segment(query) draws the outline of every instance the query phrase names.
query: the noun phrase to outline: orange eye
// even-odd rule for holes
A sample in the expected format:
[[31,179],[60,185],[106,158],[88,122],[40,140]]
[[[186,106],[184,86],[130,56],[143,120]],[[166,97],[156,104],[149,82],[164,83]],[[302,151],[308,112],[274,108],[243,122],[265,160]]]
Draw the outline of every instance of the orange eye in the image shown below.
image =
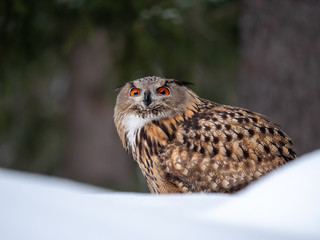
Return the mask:
[[130,96],[135,96],[139,95],[141,91],[139,90],[141,89],[136,88],[132,88],[130,91]]
[[162,95],[169,95],[170,93],[169,89],[165,87],[161,87],[157,89],[157,92]]

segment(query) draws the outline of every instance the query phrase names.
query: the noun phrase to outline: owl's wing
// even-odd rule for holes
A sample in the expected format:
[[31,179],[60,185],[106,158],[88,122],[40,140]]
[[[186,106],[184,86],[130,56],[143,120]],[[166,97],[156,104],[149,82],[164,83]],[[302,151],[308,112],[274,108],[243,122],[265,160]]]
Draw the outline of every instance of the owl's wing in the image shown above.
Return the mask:
[[221,108],[216,108],[209,111],[196,113],[189,119],[181,123],[177,129],[176,139],[166,146],[166,150],[158,156],[165,174],[164,178],[176,187],[182,192],[233,192],[242,188],[250,182],[267,173],[273,169],[296,157],[292,146],[292,142],[289,137],[276,127],[263,116],[240,108],[226,107]]

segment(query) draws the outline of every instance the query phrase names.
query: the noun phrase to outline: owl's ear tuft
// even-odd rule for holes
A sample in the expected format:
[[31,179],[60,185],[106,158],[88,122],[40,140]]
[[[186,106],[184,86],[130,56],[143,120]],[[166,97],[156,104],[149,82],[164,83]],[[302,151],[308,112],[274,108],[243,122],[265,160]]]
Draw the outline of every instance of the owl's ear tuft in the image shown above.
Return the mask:
[[174,83],[180,86],[186,86],[193,85],[193,83],[185,81],[174,80]]
[[125,85],[126,84],[122,85],[121,85],[115,88],[114,90],[115,92],[120,91],[121,91],[121,90]]

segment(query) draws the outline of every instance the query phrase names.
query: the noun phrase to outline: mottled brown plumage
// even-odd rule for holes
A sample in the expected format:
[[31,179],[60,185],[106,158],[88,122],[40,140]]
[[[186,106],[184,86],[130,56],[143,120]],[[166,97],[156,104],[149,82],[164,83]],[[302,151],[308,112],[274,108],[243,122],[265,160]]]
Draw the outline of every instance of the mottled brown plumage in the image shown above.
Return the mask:
[[117,99],[114,118],[116,126],[124,147],[138,163],[152,193],[224,192],[231,193],[242,188],[261,176],[282,165],[296,157],[291,139],[264,116],[241,108],[222,105],[201,98],[188,88],[186,83],[171,79],[165,79],[157,77],[147,77],[127,83],[121,90]]

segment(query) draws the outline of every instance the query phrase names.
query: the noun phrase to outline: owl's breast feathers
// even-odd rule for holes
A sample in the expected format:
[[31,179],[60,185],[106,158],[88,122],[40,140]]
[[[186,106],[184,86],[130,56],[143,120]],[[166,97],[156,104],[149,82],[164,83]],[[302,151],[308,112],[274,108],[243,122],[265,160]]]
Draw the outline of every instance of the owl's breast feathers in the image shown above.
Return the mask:
[[199,99],[182,113],[172,118],[165,118],[150,122],[137,130],[135,137],[135,142],[130,151],[139,164],[152,192],[157,193],[184,192],[234,192],[244,187],[252,181],[296,157],[290,138],[262,115],[244,109],[221,105],[203,99]]

